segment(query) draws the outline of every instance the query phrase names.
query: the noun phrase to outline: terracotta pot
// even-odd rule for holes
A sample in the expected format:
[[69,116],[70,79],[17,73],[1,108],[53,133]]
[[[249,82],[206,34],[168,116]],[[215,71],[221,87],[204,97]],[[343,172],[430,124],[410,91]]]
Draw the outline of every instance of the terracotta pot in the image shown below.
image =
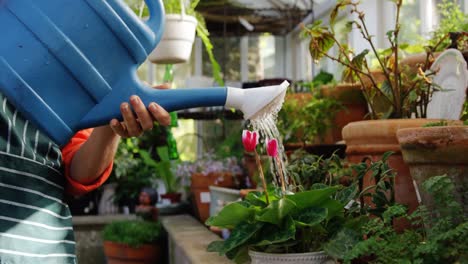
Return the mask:
[[161,259],[161,250],[159,245],[143,245],[137,248],[134,248],[124,244],[108,241],[104,241],[104,251],[107,258],[107,264],[151,264],[158,263]]
[[[421,127],[430,122],[435,122],[440,120],[422,119],[390,119],[388,120],[373,120],[354,122],[349,124],[343,128],[343,137],[347,145],[346,154],[348,160],[352,163],[360,163],[364,158],[369,157],[374,161],[380,160],[385,152],[390,151],[395,153],[389,157],[388,162],[389,166],[396,171],[395,184],[395,202],[408,206],[411,213],[419,205],[417,199],[415,190],[408,166],[404,163],[396,134],[398,129],[414,127]],[[398,231],[410,226],[407,222],[399,221],[395,226]],[[371,179],[370,175],[366,175],[364,179],[364,188],[374,184]],[[370,203],[369,199],[364,201]]]
[[234,186],[233,178],[231,173],[225,172],[220,172],[216,173],[211,173],[207,175],[199,173],[192,174],[191,179],[191,192],[193,196],[193,200],[195,203],[195,209],[197,218],[203,223],[207,220],[210,214],[210,203],[211,199],[209,187],[211,185],[230,188]]
[[[379,84],[385,81],[386,79],[385,75],[384,75],[383,71],[379,70],[375,70],[370,72],[376,84]],[[373,86],[371,79],[365,76],[361,76],[363,83],[365,88],[369,88]]]
[[[427,54],[424,52],[425,53],[412,54],[407,56],[400,61],[400,65],[404,67],[409,67],[409,73],[414,74],[416,74],[420,66],[424,66],[425,63],[427,58]],[[429,58],[430,60],[427,68],[429,69],[435,60],[441,53],[442,52],[437,52],[433,54],[434,56]],[[428,69],[423,68],[423,72],[424,71]]]
[[323,86],[321,89],[322,94],[326,97],[332,98],[338,101],[343,105],[345,109],[340,110],[335,116],[331,133],[331,139],[323,143],[328,144],[332,144],[342,140],[342,131],[343,127],[352,122],[364,120],[368,112],[367,109],[367,104],[361,90],[361,85],[349,84],[339,84],[335,86]]
[[167,193],[165,194],[161,194],[161,198],[164,199],[169,199],[171,202],[171,204],[175,204],[180,203],[182,194],[180,193]]
[[409,128],[399,130],[397,134],[405,161],[409,166],[412,178],[417,184],[422,203],[430,207],[433,205],[433,197],[422,189],[421,184],[426,180],[434,176],[447,175],[452,179],[455,185],[455,197],[463,206],[465,215],[468,215],[468,198],[467,194],[468,186],[468,126],[462,126],[459,121],[460,126],[448,126],[421,128]]
[[241,189],[240,191],[240,195],[243,200],[250,192],[260,191],[256,189]]

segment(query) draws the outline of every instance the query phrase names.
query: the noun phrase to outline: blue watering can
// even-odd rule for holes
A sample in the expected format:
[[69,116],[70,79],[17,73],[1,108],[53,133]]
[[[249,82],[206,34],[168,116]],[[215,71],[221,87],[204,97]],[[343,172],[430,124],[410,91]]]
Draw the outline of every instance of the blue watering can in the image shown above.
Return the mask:
[[243,112],[246,119],[257,117],[282,103],[288,82],[278,86],[264,87],[245,90],[227,87],[219,87],[188,89],[156,90],[145,86],[137,77],[136,71],[160,40],[164,29],[164,8],[161,0],[145,0],[150,12],[150,17],[146,22],[142,21],[120,0],[0,0],[0,31],[2,35],[0,43],[0,89],[26,118],[33,122],[53,140],[60,145],[65,145],[77,130],[106,124],[113,118],[121,118],[119,105],[134,94],[139,95],[145,104],[155,101],[168,111],[173,111],[195,107],[220,106],[239,109]]

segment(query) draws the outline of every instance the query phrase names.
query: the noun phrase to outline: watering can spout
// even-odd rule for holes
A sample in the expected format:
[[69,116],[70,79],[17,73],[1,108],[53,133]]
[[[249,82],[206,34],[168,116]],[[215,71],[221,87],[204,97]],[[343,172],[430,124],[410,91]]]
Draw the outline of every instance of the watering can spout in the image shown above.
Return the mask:
[[227,87],[227,98],[225,107],[230,108],[234,108],[242,111],[244,115],[244,119],[261,119],[265,114],[269,114],[272,112],[278,112],[282,105],[289,84],[286,80],[282,84],[278,85],[268,86],[256,88],[242,89]]

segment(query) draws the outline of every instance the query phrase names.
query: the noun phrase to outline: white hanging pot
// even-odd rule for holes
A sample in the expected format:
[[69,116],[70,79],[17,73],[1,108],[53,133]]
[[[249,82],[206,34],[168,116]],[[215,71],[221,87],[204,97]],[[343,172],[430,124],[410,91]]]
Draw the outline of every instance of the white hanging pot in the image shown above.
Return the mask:
[[195,37],[197,22],[196,17],[183,14],[166,14],[165,19],[165,29],[161,41],[151,53],[148,58],[151,62],[159,64],[174,64],[187,62],[190,57]]
[[266,253],[249,250],[249,255],[251,258],[251,264],[281,264],[285,263],[292,264],[335,264],[336,262],[322,251],[318,252],[298,253],[284,254]]

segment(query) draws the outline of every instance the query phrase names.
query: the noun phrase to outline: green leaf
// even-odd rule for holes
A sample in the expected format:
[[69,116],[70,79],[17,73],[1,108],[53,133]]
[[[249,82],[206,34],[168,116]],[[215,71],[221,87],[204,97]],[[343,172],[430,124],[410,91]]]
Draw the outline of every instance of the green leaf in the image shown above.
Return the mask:
[[157,147],[157,150],[156,148],[159,157],[161,161],[170,161],[169,152],[168,147],[166,146],[162,147]]
[[293,201],[296,205],[299,210],[305,209],[311,207],[318,207],[324,202],[329,199],[330,199],[330,196],[334,194],[339,188],[340,187],[334,186],[336,187],[331,187],[324,189],[307,191],[303,192],[300,192],[293,195],[288,195],[287,198]]
[[327,219],[328,220],[332,219],[334,217],[338,216],[342,216],[344,212],[344,205],[338,201],[336,200],[329,200],[325,202],[324,202],[322,206],[328,210]]
[[406,215],[407,211],[407,209],[405,206],[397,204],[397,205],[390,206],[383,214],[384,223],[391,223],[393,218],[402,216]]
[[332,48],[335,43],[334,35],[330,32],[328,28],[321,26],[321,21],[317,21],[309,27],[304,28],[303,33],[304,36],[309,36],[310,38],[309,47],[309,51],[311,55],[314,60],[319,60]]
[[316,190],[325,189],[329,187],[329,185],[321,183],[316,183],[312,185],[310,189],[312,190]]
[[389,157],[395,153],[391,151],[388,151],[384,153],[381,160],[383,162],[381,163],[386,163]]
[[336,199],[341,202],[341,203],[346,205],[347,204],[353,199],[355,199],[357,194],[358,194],[358,187],[356,183],[353,183],[353,184],[347,187],[342,190],[338,191],[336,195]]
[[392,86],[388,80],[384,80],[384,81],[381,86],[381,88],[380,88],[387,98],[391,101],[393,97],[392,90],[393,92],[393,88]]
[[262,229],[262,236],[261,234],[262,240],[254,245],[256,246],[264,246],[281,243],[287,241],[291,239],[295,239],[296,227],[294,222],[291,216],[287,216],[286,219],[279,229],[277,225],[269,225]]
[[355,246],[361,239],[359,233],[353,230],[345,228],[339,231],[324,247],[325,252],[329,255],[337,259],[344,259],[347,255]]
[[[248,254],[248,251],[249,247],[247,246],[242,246],[238,248],[232,258],[230,257],[235,263],[240,264],[250,263],[250,258]],[[227,255],[230,253],[231,253],[230,251]]]
[[263,207],[267,206],[266,205],[266,200],[264,194],[263,197],[261,192],[254,191],[256,192],[249,192],[245,198],[244,200],[248,202],[253,205]]
[[361,70],[362,70],[365,58],[365,57],[369,52],[369,50],[368,49],[364,49],[362,52],[357,55],[353,57],[352,62],[353,65],[357,68]]
[[326,219],[327,219],[328,213],[328,209],[320,207],[312,207],[305,210],[302,210],[300,214],[296,217],[296,223],[300,226],[310,226],[308,227],[314,226],[319,224]]
[[295,202],[287,198],[282,198],[282,199],[271,202],[269,206],[262,210],[261,214],[258,218],[257,220],[259,221],[266,222],[278,225],[280,224],[283,218],[284,218],[297,208]]
[[330,14],[330,25],[334,25],[340,9],[342,9],[348,5],[352,4],[352,1],[350,0],[342,0],[338,2],[333,9]]
[[230,251],[238,247],[243,245],[245,243],[264,226],[264,223],[259,222],[251,223],[246,222],[242,222],[233,229],[229,238],[225,241],[223,249],[220,252],[220,254],[225,254]]
[[207,247],[207,251],[210,252],[221,252],[223,247],[224,247],[224,241],[220,240],[222,241],[214,241],[210,243]]
[[216,215],[208,218],[205,224],[209,226],[214,226],[224,228],[232,228],[238,225],[239,223],[247,220],[253,216],[255,212],[255,208],[249,208],[245,206],[239,202],[235,202],[227,205]]

